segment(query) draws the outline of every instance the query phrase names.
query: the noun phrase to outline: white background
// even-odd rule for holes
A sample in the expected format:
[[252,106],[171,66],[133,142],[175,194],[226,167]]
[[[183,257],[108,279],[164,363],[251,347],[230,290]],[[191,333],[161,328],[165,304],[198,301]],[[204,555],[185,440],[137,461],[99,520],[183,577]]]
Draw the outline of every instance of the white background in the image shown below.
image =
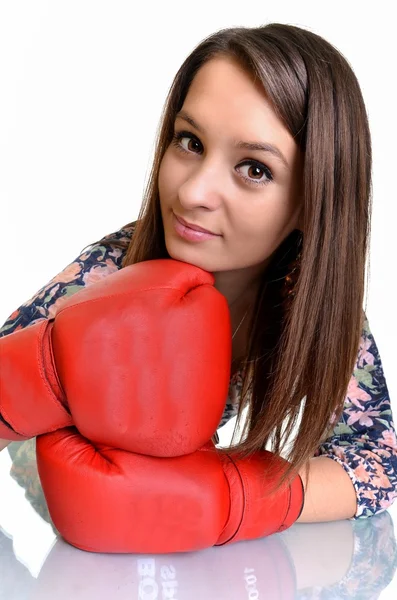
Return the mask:
[[396,165],[395,72],[396,49],[392,2],[333,1],[325,3],[283,1],[251,3],[232,1],[175,1],[146,3],[117,0],[20,1],[2,0],[0,4],[0,240],[1,266],[0,326],[17,307],[29,298],[76,257],[84,247],[137,217],[153,152],[153,142],[167,91],[180,64],[202,38],[220,28],[239,25],[256,26],[275,21],[308,28],[324,37],[342,52],[353,68],[360,82],[369,117],[373,146],[373,176],[374,198],[369,289],[366,312],[380,352],[394,411],[397,415],[397,371],[394,364],[397,329],[394,313],[397,286],[394,259],[395,222],[397,214],[395,184]]

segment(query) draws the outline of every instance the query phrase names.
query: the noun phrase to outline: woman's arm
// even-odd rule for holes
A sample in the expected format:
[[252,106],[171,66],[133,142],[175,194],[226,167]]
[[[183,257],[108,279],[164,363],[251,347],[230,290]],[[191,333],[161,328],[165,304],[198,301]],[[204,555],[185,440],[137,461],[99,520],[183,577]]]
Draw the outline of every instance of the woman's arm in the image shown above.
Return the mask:
[[[310,462],[311,472],[308,477],[308,494],[307,503],[298,521],[311,522],[349,518],[357,519],[374,515],[388,508],[397,497],[397,442],[389,394],[378,349],[370,329],[367,318],[365,318],[359,352],[354,370],[346,395],[344,409],[338,423],[334,424],[331,434],[321,445]],[[354,503],[353,491],[356,497],[356,503]]]
[[305,497],[303,510],[297,522],[323,522],[354,518],[357,508],[357,499],[355,490],[352,481],[340,464],[325,456],[311,458],[310,465],[310,469],[307,481],[304,469],[300,473],[305,489]]

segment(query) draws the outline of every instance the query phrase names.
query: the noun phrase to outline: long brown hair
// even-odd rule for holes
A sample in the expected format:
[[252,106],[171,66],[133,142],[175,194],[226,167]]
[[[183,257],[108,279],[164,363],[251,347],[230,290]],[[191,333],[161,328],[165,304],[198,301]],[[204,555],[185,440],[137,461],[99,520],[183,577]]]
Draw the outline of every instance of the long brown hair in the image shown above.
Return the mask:
[[[295,140],[304,157],[303,178],[303,232],[294,230],[279,246],[263,276],[250,325],[250,340],[237,423],[239,429],[243,410],[247,407],[245,424],[238,443],[225,450],[245,458],[262,448],[284,456],[291,464],[279,485],[307,463],[342,413],[346,393],[358,352],[364,317],[365,269],[369,244],[372,191],[371,173],[372,159],[370,132],[365,106],[357,79],[346,59],[335,47],[313,32],[287,24],[272,23],[255,28],[237,27],[223,29],[205,38],[185,60],[176,75],[167,96],[157,135],[155,156],[137,221],[127,224],[135,230],[129,244],[108,238],[106,242],[127,248],[122,266],[158,258],[170,258],[166,249],[159,201],[158,174],[161,161],[173,135],[175,115],[181,108],[190,85],[199,68],[214,56],[233,57],[256,82],[260,81],[275,111]],[[300,268],[293,299],[288,308],[280,299],[289,264],[300,251]],[[295,437],[287,452],[287,443],[301,411],[301,420]]]

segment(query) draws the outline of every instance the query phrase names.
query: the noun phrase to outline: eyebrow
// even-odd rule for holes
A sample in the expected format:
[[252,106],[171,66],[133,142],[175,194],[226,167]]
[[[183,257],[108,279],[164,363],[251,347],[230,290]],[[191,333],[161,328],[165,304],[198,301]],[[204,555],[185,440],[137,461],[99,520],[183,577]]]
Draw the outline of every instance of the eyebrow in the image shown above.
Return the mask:
[[[288,170],[290,170],[290,167],[281,151],[275,146],[269,143],[261,142],[247,142],[243,141],[233,140],[233,144],[236,148],[249,150],[254,151],[262,151],[273,154],[277,158],[281,161]],[[201,133],[204,133],[204,130],[186,111],[182,110],[176,114],[175,118],[179,118],[184,120]]]

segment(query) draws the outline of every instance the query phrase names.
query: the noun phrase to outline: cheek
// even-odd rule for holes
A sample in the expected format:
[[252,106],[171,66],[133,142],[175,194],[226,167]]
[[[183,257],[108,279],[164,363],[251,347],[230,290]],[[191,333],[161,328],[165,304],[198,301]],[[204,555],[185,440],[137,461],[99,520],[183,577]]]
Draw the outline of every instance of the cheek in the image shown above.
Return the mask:
[[177,187],[177,174],[176,167],[169,153],[166,152],[164,155],[160,164],[158,179],[158,185],[160,197],[160,201],[164,201],[166,202],[169,197],[174,194]]
[[256,255],[256,258],[263,258],[272,254],[282,241],[296,228],[299,211],[286,202],[285,198],[278,198],[278,202],[269,201],[261,206],[250,206],[250,209],[238,210],[238,216],[233,227],[234,232],[230,239],[232,245],[237,253],[249,249],[251,253]]
[[274,189],[272,194],[269,193],[262,205],[256,207],[247,217],[249,224],[249,228],[254,235],[264,235],[277,238],[284,235],[285,230],[294,229],[299,215],[299,209],[295,199],[289,198],[284,189]]

